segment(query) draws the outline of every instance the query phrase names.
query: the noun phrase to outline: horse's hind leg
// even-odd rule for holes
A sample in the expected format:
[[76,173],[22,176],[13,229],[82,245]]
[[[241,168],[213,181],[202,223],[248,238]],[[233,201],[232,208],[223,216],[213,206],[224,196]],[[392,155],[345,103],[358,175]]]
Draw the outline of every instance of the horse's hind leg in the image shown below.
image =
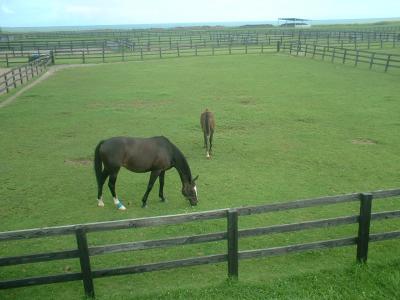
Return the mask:
[[214,131],[212,129],[210,133],[209,144],[209,152],[211,156],[212,150],[212,145],[213,135]]
[[125,210],[126,208],[120,201],[117,196],[116,194],[115,187],[117,177],[119,170],[119,168],[117,168],[110,172],[108,185],[111,193],[112,194],[114,203],[119,210]]
[[100,207],[104,207],[104,203],[102,198],[102,194],[103,186],[105,182],[105,181],[109,175],[109,174],[108,170],[104,169],[101,174],[101,177],[98,183],[98,206]]
[[156,170],[151,172],[150,177],[148,184],[147,189],[142,199],[142,207],[146,207],[147,205],[147,199],[150,192],[157,178],[160,174],[161,172],[160,170]]
[[204,137],[204,146],[203,149],[204,147],[207,151],[207,135],[205,131],[203,131]]
[[166,201],[166,197],[165,199],[163,192],[164,184],[165,171],[162,171],[159,176],[159,185],[160,183],[159,192],[159,197],[162,202],[165,202]]

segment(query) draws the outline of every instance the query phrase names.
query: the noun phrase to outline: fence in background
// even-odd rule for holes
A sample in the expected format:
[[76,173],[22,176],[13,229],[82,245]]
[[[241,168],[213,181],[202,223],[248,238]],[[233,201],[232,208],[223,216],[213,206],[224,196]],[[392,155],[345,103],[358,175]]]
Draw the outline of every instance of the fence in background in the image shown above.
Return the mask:
[[[111,276],[140,273],[189,266],[227,262],[228,276],[237,279],[239,270],[237,262],[241,259],[278,255],[317,249],[357,245],[357,262],[367,262],[369,242],[373,242],[400,238],[400,231],[396,231],[374,234],[370,234],[370,222],[380,220],[400,217],[400,210],[371,213],[371,206],[374,199],[400,196],[400,189],[371,192],[367,193],[358,193],[289,202],[211,211],[187,214],[84,224],[5,232],[0,232],[0,242],[15,240],[64,235],[76,235],[77,248],[63,251],[0,258],[0,266],[6,266],[75,258],[80,260],[81,272],[74,273],[9,280],[0,282],[0,289],[4,289],[79,280],[83,281],[86,296],[94,297],[94,286],[93,279]],[[91,256],[111,253],[169,247],[174,246],[211,242],[227,240],[227,253],[141,265],[93,270],[90,261]],[[87,233],[123,229],[129,229],[185,223],[213,219],[227,219],[227,231],[157,240],[153,240],[98,246],[89,246],[87,237]],[[238,230],[238,218],[243,216],[317,206],[350,202],[360,201],[360,215],[355,215],[297,223]],[[351,237],[271,248],[239,251],[238,242],[240,238],[326,227],[350,224],[358,223],[358,235]]]
[[332,63],[337,62],[344,64],[353,64],[354,66],[358,66],[362,65],[367,67],[370,69],[378,67],[386,72],[390,69],[400,69],[400,55],[390,54],[353,49],[307,44],[299,42],[295,42],[293,43],[285,43],[279,48],[283,51],[289,52],[290,55],[307,56],[316,59],[331,61]]
[[373,39],[392,39],[392,36],[398,36],[400,32],[400,26],[365,28],[352,29],[318,28],[303,29],[293,28],[292,29],[267,26],[258,26],[254,27],[218,28],[206,28],[196,27],[168,29],[145,29],[115,30],[96,30],[64,31],[17,33],[0,33],[0,42],[8,42],[23,41],[52,40],[79,39],[83,40],[92,39],[151,39],[151,40],[172,38],[182,40],[189,37],[207,39],[212,40],[229,37],[241,37],[246,39],[258,35],[263,35],[274,36],[279,35],[295,37],[306,37],[317,38],[330,36],[328,37],[332,39],[340,39],[355,38],[360,40]]
[[140,48],[133,51],[126,51],[123,47],[120,52],[106,51],[104,48],[99,50],[92,50],[88,55],[86,51],[65,52],[59,51],[54,51],[54,57],[55,63],[64,63],[73,62],[77,63],[127,61],[134,61],[158,58],[160,59],[165,58],[181,57],[196,56],[211,56],[222,55],[245,54],[250,54],[272,52],[276,52],[276,44],[267,45],[261,44],[259,45],[230,45],[215,47],[204,48],[202,47],[180,47],[179,45],[170,49],[156,48]]
[[282,43],[286,41],[298,41],[303,43],[322,44],[320,45],[360,48],[368,49],[373,48],[381,48],[398,47],[400,44],[400,34],[352,32],[297,31],[287,32],[284,31],[275,33],[254,31],[241,33],[226,32],[203,35],[190,32],[190,35],[158,35],[138,36],[123,38],[108,39],[104,37],[102,39],[40,40],[28,40],[4,42],[0,42],[0,55],[8,54],[10,56],[22,56],[35,52],[39,55],[41,51],[55,51],[72,52],[76,50],[89,52],[93,50],[104,48],[110,50],[119,51],[122,47],[127,51],[134,51],[140,49],[147,49],[147,51],[161,48],[170,50],[177,47],[203,48],[220,47],[243,45],[267,45],[276,44],[277,40]]

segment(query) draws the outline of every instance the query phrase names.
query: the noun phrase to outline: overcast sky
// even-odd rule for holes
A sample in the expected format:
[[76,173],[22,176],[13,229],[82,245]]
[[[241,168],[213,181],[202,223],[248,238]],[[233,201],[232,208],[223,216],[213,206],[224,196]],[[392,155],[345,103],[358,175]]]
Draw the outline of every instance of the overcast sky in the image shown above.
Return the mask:
[[0,0],[0,26],[6,27],[49,26],[103,25],[124,24],[188,23],[205,22],[231,22],[275,20],[280,17],[294,17],[318,20],[325,19],[391,18],[400,16],[400,0],[272,0],[164,0],[60,0]]

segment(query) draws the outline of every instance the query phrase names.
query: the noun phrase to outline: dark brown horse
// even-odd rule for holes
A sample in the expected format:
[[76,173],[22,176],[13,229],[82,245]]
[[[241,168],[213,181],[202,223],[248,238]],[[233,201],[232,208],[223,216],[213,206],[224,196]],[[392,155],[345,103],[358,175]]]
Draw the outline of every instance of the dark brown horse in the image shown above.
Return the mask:
[[212,149],[212,144],[213,136],[215,128],[215,121],[214,114],[207,109],[201,114],[200,120],[201,126],[204,136],[204,147],[206,150],[206,158],[210,158],[211,153]]
[[119,201],[115,191],[115,185],[118,173],[121,166],[133,172],[142,173],[147,172],[151,172],[150,177],[146,191],[142,199],[142,207],[146,207],[147,199],[150,192],[157,178],[159,178],[160,187],[159,190],[159,196],[161,201],[166,201],[163,192],[165,171],[173,167],[177,169],[182,183],[182,193],[190,202],[192,206],[197,205],[197,189],[195,183],[196,178],[192,178],[191,171],[186,159],[180,150],[166,138],[161,136],[159,137],[143,138],[121,137],[115,137],[99,142],[95,149],[94,166],[98,187],[98,206],[103,207],[104,203],[102,199],[102,191],[105,180],[109,177],[108,185],[114,200],[114,204],[121,210],[126,210],[125,206]]

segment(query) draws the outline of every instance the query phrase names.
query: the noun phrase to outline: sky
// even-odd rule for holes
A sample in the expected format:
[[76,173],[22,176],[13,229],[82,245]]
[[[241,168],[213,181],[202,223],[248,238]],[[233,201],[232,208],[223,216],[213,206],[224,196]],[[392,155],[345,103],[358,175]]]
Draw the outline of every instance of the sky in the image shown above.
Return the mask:
[[0,0],[0,27],[29,27],[52,26],[79,26],[102,25],[143,24],[233,22],[255,22],[276,20],[280,17],[295,17],[315,20],[336,19],[387,18],[395,18],[400,17],[400,0],[272,0],[164,0],[60,0]]

